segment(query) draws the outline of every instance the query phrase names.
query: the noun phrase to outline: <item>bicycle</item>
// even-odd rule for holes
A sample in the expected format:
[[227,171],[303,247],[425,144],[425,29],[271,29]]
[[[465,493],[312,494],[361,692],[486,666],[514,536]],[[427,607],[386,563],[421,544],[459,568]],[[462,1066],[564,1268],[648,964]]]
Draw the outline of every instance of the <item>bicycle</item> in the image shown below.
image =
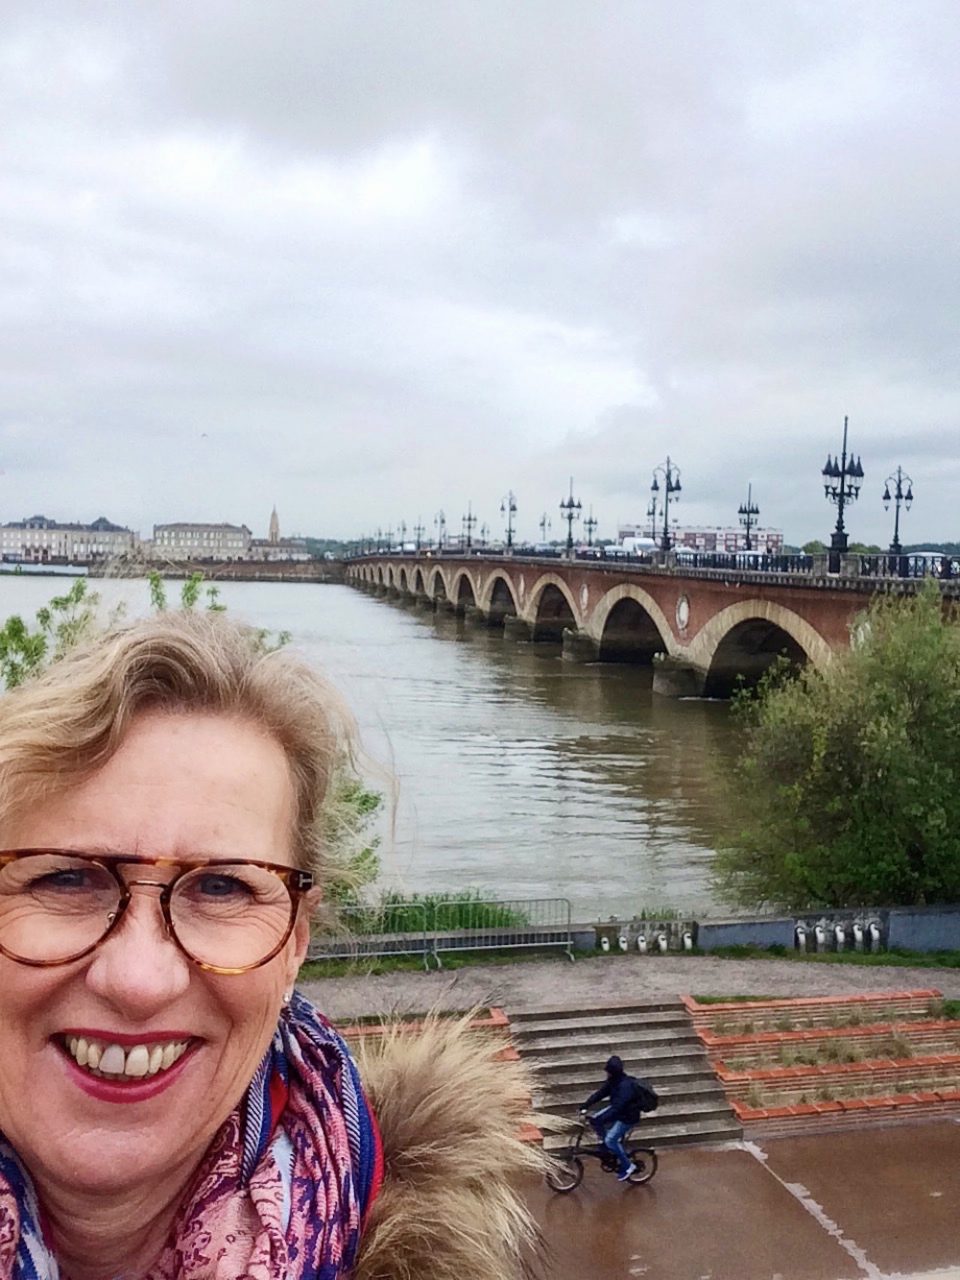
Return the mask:
[[[618,1158],[601,1143],[597,1147],[583,1146],[583,1139],[588,1127],[588,1116],[581,1115],[573,1143],[564,1155],[552,1156],[550,1165],[545,1175],[548,1186],[557,1193],[566,1194],[576,1189],[582,1181],[584,1174],[583,1156],[598,1159],[604,1172],[615,1172],[619,1166]],[[656,1152],[652,1149],[626,1140],[624,1146],[631,1161],[637,1167],[626,1181],[633,1185],[641,1185],[650,1181],[657,1171],[658,1161]]]

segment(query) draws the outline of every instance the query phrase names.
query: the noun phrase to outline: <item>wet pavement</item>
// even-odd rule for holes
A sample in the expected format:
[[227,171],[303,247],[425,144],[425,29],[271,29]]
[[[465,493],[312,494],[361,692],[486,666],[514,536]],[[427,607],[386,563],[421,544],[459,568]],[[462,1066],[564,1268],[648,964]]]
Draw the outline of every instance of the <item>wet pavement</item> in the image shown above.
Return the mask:
[[544,1275],[551,1280],[822,1280],[960,1280],[960,1122],[942,1120],[794,1138],[780,1138],[719,1148],[692,1147],[663,1149],[656,1178],[644,1187],[623,1186],[589,1159],[584,1181],[575,1192],[561,1197],[542,1185],[530,1188],[528,1200],[551,1249]]

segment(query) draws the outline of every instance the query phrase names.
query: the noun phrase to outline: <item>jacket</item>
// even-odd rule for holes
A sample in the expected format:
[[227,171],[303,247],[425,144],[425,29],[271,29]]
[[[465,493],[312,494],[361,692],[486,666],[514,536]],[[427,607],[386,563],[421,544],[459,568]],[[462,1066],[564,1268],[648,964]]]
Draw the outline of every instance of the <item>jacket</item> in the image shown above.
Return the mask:
[[361,1044],[356,1057],[381,1130],[385,1160],[384,1184],[368,1216],[351,1280],[517,1280],[530,1273],[539,1249],[538,1232],[521,1197],[519,1185],[524,1177],[541,1177],[546,1163],[539,1145],[521,1142],[518,1130],[530,1111],[531,1081],[522,1062],[497,1060],[489,1038],[468,1029],[469,1015],[455,1020],[429,1018],[417,1034],[404,1033],[402,1025]]
[[624,1073],[609,1076],[605,1084],[595,1091],[585,1103],[586,1108],[608,1096],[610,1100],[609,1108],[603,1119],[608,1122],[621,1121],[629,1125],[637,1125],[641,1116],[641,1112],[635,1078]]

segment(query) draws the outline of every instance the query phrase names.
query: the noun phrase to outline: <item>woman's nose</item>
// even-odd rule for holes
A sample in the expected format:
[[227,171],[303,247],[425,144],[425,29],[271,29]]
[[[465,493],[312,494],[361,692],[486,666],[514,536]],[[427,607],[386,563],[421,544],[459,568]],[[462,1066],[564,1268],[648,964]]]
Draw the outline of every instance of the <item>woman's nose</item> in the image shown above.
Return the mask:
[[169,934],[159,901],[159,892],[165,886],[152,882],[139,882],[127,886],[133,890],[121,920],[93,955],[86,973],[86,982],[98,995],[132,1018],[144,1019],[158,1012],[184,992],[189,985],[193,967]]

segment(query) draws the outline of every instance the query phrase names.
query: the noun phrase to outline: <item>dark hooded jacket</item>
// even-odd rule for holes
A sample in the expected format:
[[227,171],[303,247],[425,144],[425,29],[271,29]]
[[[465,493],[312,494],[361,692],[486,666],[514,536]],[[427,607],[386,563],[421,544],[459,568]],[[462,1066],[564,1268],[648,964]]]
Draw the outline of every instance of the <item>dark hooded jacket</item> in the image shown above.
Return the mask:
[[612,1056],[606,1064],[607,1081],[587,1099],[585,1106],[588,1107],[605,1098],[609,1098],[609,1109],[603,1121],[611,1123],[618,1120],[632,1126],[639,1122],[641,1115],[636,1079],[625,1073],[622,1061],[618,1056]]

